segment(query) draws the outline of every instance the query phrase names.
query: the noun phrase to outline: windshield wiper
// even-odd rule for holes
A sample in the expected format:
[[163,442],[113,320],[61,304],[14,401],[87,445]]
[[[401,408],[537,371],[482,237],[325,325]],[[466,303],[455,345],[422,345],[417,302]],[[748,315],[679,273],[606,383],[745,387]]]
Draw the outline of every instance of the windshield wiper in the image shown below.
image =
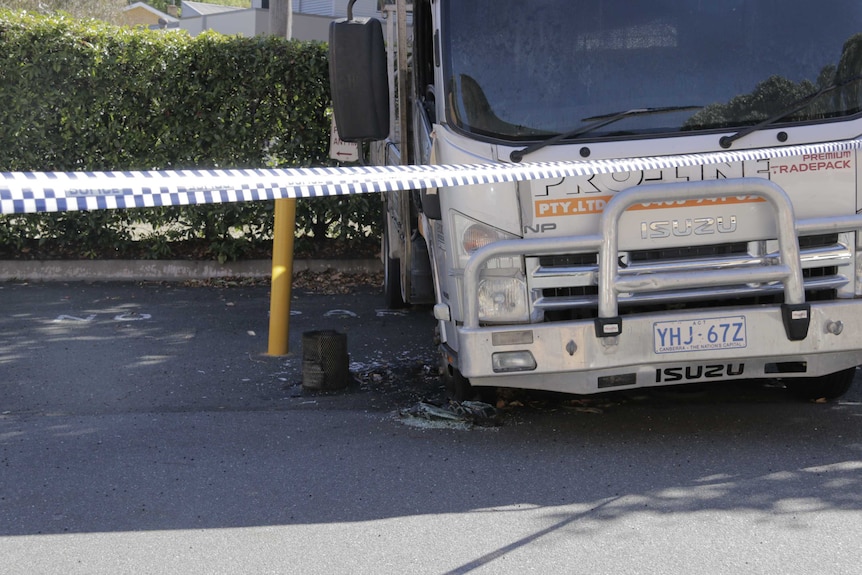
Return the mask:
[[582,121],[597,120],[594,122],[570,131],[563,132],[545,140],[540,141],[518,150],[511,151],[510,158],[512,162],[520,162],[526,155],[564,140],[574,138],[627,117],[698,109],[703,106],[672,106],[670,107],[656,107],[631,109],[614,113],[586,118]]
[[724,149],[730,148],[733,142],[762,129],[807,107],[816,100],[822,96],[835,90],[862,80],[862,75],[857,75],[840,82],[836,82],[809,94],[793,102],[784,109],[760,122],[738,131],[731,135],[721,137],[718,144]]

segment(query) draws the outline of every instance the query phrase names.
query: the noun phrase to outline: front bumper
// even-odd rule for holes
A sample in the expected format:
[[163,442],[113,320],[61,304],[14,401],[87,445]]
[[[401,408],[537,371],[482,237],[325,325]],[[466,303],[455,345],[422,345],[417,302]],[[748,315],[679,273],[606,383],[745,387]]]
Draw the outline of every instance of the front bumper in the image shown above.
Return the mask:
[[[809,329],[805,339],[794,341],[786,336],[781,306],[736,307],[675,313],[645,314],[624,317],[621,334],[614,337],[597,337],[593,321],[560,322],[522,326],[459,328],[459,368],[473,385],[535,389],[582,394],[629,388],[679,384],[718,379],[742,379],[768,377],[812,377],[831,373],[862,364],[862,299],[811,304]],[[667,353],[656,353],[655,324],[661,322],[695,320],[743,315],[746,326],[746,347],[732,349]],[[492,360],[494,353],[527,351],[535,358],[536,366],[532,371],[514,373],[495,373]]]

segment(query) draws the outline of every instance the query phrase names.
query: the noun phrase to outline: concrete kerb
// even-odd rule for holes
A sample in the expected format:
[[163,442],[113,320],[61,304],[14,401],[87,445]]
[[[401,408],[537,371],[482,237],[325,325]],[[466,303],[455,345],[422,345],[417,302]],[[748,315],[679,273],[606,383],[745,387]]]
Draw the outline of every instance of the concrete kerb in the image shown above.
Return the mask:
[[[232,277],[247,278],[265,278],[271,275],[273,263],[269,260],[255,260],[220,263],[212,261],[154,260],[2,260],[0,264],[0,281],[170,281],[201,280]],[[316,259],[300,259],[294,261],[294,273],[305,271],[317,272],[334,271],[345,273],[370,273],[382,271],[382,262],[376,259],[334,259],[330,260]]]

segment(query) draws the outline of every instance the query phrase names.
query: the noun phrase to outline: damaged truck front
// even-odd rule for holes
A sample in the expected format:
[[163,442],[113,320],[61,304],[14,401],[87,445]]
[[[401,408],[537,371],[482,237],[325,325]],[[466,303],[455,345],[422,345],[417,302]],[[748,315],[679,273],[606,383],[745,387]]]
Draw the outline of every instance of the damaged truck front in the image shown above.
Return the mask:
[[530,178],[519,182],[485,183],[385,193],[384,254],[388,303],[433,303],[444,370],[453,393],[461,399],[483,389],[517,387],[582,394],[713,380],[774,378],[803,397],[837,397],[847,391],[862,360],[862,248],[858,173],[862,112],[862,6],[857,0],[826,0],[818,4],[796,0],[647,0],[635,3],[624,0],[418,0],[381,5],[383,20],[351,18],[334,23],[329,33],[334,114],[342,139],[369,143],[369,156],[375,164],[522,164],[525,169],[548,162],[579,162],[596,168],[582,176]]

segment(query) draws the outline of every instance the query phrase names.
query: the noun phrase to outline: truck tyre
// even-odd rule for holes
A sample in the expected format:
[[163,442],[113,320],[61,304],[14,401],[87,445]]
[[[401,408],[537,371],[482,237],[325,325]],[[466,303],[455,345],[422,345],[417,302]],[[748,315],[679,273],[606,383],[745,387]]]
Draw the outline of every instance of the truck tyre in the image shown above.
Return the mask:
[[803,400],[813,400],[824,398],[828,400],[841,397],[849,390],[853,383],[856,373],[856,367],[819,377],[809,378],[789,379],[785,381],[785,386],[790,394],[794,397]]
[[383,287],[384,295],[384,303],[388,309],[398,309],[406,307],[401,291],[400,260],[389,256],[390,251],[388,226],[384,224],[383,229],[383,245],[382,250],[384,269],[384,283]]
[[446,394],[448,398],[458,402],[472,399],[473,395],[473,389],[468,380],[458,370],[451,367],[444,367],[442,376]]
[[450,367],[444,367],[443,372],[443,379],[447,397],[452,400],[457,402],[470,401],[479,401],[493,405],[496,403],[497,395],[496,388],[492,387],[480,386],[475,387],[470,384],[469,379],[465,378],[457,369]]

